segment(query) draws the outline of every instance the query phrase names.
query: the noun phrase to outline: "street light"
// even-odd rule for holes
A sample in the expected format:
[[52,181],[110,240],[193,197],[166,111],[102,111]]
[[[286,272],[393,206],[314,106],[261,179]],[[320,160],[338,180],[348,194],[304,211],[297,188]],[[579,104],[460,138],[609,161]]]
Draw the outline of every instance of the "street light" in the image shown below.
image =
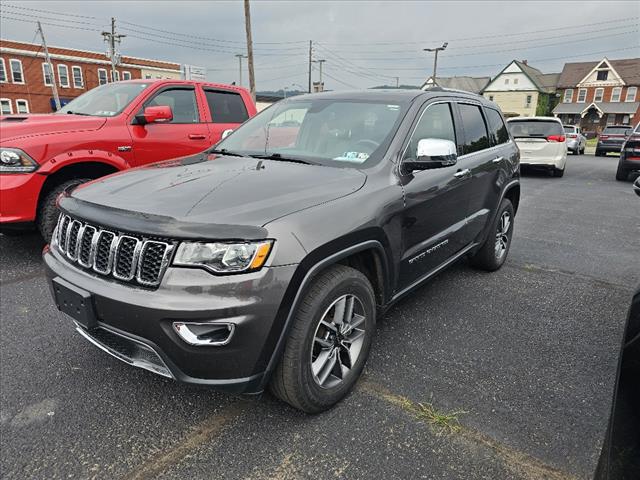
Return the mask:
[[443,51],[447,48],[448,42],[445,42],[441,47],[431,48],[426,48],[422,50],[424,51],[431,52],[435,52],[434,59],[434,63],[432,80],[434,85],[437,85],[436,76],[437,63],[438,53],[439,51]]

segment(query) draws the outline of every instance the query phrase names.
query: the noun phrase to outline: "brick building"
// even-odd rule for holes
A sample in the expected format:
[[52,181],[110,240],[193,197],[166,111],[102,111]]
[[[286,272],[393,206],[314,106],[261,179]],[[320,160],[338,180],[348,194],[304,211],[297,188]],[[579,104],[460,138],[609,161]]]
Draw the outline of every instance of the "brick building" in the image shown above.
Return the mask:
[[560,96],[560,102],[552,112],[565,123],[578,125],[586,132],[600,133],[606,125],[636,125],[640,119],[640,58],[632,59],[610,60],[605,58],[600,61],[594,62],[566,63],[558,82],[558,92]]
[[23,113],[49,113],[55,110],[51,84],[55,80],[61,102],[64,105],[74,98],[97,86],[116,80],[140,79],[181,78],[181,64],[123,56],[114,74],[109,59],[104,53],[48,46],[54,72],[51,72],[45,60],[41,45],[0,39],[0,114]]

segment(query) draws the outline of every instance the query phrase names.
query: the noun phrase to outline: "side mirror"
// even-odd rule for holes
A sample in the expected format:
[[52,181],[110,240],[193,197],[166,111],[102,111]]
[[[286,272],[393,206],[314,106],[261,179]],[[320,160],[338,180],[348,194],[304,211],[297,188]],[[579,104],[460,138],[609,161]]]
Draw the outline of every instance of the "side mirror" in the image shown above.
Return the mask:
[[634,182],[633,187],[634,190],[637,195],[640,196],[640,176],[638,176]]
[[222,132],[221,139],[224,139],[231,134],[234,130],[232,129],[227,129]]
[[457,158],[456,146],[453,141],[441,139],[429,138],[419,140],[416,153],[415,160],[404,161],[402,165],[406,171],[411,172],[417,170],[424,170],[448,167],[456,164]]
[[170,106],[151,106],[145,108],[142,114],[136,115],[135,119],[137,124],[142,125],[153,123],[159,123],[168,122],[173,119],[173,114]]

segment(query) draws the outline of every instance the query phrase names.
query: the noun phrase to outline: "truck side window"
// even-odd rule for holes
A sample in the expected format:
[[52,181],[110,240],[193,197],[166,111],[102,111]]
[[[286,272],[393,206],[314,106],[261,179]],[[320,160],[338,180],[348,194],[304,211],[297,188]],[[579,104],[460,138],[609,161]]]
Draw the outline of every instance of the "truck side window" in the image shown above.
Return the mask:
[[490,144],[484,119],[482,115],[480,106],[461,103],[459,106],[463,127],[465,134],[465,142],[462,146],[462,155],[469,154],[484,149],[489,148]]
[[155,96],[146,106],[169,106],[172,110],[173,114],[173,118],[170,123],[177,124],[196,123],[200,122],[196,101],[194,89],[177,88],[164,90]]
[[232,92],[227,92],[211,90],[205,90],[205,94],[206,98],[212,118],[212,123],[242,123],[249,118],[244,102],[240,94]]
[[450,103],[439,103],[430,105],[424,110],[412,135],[407,148],[402,159],[414,159],[417,151],[418,142],[422,139],[433,138],[449,140],[456,143],[455,129]]
[[486,113],[493,144],[496,145],[508,142],[509,140],[509,135],[505,124],[499,112],[493,109],[489,108],[485,108]]

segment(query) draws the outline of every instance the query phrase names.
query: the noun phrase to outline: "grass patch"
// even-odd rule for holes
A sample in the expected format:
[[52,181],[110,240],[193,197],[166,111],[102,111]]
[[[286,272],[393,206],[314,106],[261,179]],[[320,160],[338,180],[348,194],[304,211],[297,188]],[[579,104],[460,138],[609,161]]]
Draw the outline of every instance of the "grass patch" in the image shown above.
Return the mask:
[[431,424],[438,430],[438,434],[440,435],[444,433],[449,434],[457,433],[461,430],[461,426],[457,416],[468,412],[462,410],[451,412],[443,412],[439,411],[430,403],[418,403],[415,407],[415,413],[418,418]]
[[595,138],[587,139],[586,144],[586,146],[591,147],[596,147],[598,139],[596,136]]

